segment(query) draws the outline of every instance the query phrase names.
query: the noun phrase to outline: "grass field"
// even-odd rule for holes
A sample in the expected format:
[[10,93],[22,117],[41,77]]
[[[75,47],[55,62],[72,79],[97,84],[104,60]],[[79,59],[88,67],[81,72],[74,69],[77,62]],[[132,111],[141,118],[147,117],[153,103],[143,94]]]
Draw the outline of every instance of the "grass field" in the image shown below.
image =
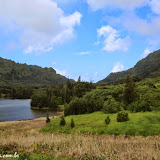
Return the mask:
[[[45,133],[39,132],[41,129],[46,127],[46,122],[46,118],[38,118],[38,119],[22,121],[8,122],[0,122],[0,155],[9,154],[13,154],[16,152],[21,156],[18,160],[75,160],[79,159],[84,160],[140,160],[159,160],[160,154],[160,136],[150,136],[146,137],[138,136],[130,136],[122,135],[118,136],[114,135],[85,134],[71,133],[73,134],[53,133]],[[98,117],[104,118],[107,116],[101,112],[91,114],[87,115],[73,116],[75,119],[76,127],[73,129],[75,133],[80,129],[76,128],[78,121],[76,122],[76,116],[80,124],[85,120],[89,124],[83,124],[86,129],[92,129],[87,127],[91,123],[93,128],[97,124],[99,124],[104,121],[98,121]],[[143,114],[147,117],[148,116],[155,115],[152,117],[158,117],[159,112],[145,113]],[[143,113],[133,114],[134,119],[137,119],[137,124],[139,118]],[[111,125],[117,123],[112,120],[117,117],[113,114]],[[156,118],[151,121],[158,123]],[[86,119],[80,119],[84,116],[86,117]],[[106,127],[104,123],[104,126],[100,128],[102,131],[103,127]],[[68,122],[70,122],[70,117],[68,117]],[[51,131],[49,126],[46,128],[50,129],[47,131]],[[56,122],[53,119],[51,123]],[[68,125],[68,131],[71,129]],[[95,118],[97,120],[92,123]],[[98,125],[95,131],[98,130]],[[57,118],[57,123],[59,121]]]
[[[121,123],[116,121],[117,115],[118,114],[105,114],[102,112],[97,112],[90,114],[80,115],[76,115],[65,117],[66,122],[66,126],[61,126],[59,125],[60,121],[60,118],[51,120],[51,121],[46,127],[41,130],[44,132],[49,132],[58,133],[56,132],[63,133],[88,133],[109,134],[121,135],[140,136],[146,136],[159,135],[160,133],[160,112],[158,111],[153,111],[155,112],[135,113],[129,113],[129,118],[130,120],[126,122],[121,122]],[[105,124],[105,119],[108,115],[111,119],[111,123],[108,125]],[[73,129],[70,127],[70,123],[72,118],[73,118],[75,123],[75,127]]]

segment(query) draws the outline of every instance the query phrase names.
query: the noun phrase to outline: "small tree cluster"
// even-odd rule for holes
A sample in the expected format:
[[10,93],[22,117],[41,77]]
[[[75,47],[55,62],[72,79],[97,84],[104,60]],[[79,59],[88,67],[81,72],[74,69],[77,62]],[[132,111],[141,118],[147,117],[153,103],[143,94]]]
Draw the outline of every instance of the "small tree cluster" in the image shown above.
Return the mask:
[[128,113],[124,112],[121,112],[117,114],[117,122],[124,122],[129,120]]
[[[62,116],[60,122],[60,123],[61,126],[65,126],[66,124],[66,122],[64,116]],[[72,129],[73,128],[75,127],[75,124],[73,119],[72,117],[70,125]]]

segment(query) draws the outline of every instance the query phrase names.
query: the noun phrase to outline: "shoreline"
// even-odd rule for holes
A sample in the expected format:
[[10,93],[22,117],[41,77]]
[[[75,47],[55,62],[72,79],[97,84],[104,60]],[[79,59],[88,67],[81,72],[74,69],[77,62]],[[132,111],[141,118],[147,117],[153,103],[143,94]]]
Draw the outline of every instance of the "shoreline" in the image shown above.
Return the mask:
[[[29,119],[25,119],[14,121],[6,121],[0,122],[0,127],[3,127],[9,124],[15,124],[23,122],[33,121],[37,121],[41,120],[45,121],[46,119],[46,117],[40,117],[38,118]],[[49,116],[50,119],[53,119],[53,117],[56,118],[58,118],[64,115],[64,112],[56,112],[60,115],[56,116]]]
[[65,110],[62,108],[50,109],[51,108],[45,107],[41,108],[35,107],[30,106],[31,109],[36,110],[48,110],[58,112],[63,112]]

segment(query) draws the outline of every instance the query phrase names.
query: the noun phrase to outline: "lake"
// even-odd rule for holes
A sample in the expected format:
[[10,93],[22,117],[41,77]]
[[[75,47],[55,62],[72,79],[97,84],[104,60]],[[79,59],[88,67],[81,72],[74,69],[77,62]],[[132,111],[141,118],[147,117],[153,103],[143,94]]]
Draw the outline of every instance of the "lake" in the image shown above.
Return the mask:
[[[17,100],[4,99],[0,99],[0,122],[7,121],[14,121],[26,119],[32,119],[42,117],[46,117],[47,111],[43,110],[34,110],[30,109],[30,101],[32,100],[23,100],[15,99]],[[48,111],[50,117],[51,116],[55,116],[60,115],[54,111],[50,111],[52,110]]]

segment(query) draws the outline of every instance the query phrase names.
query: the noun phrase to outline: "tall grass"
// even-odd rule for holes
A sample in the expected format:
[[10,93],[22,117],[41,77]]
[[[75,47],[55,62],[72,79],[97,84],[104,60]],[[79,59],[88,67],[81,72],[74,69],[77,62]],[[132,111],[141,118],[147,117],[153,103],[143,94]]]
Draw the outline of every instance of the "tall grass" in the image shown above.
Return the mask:
[[117,159],[122,160],[147,160],[158,159],[160,156],[160,136],[150,137],[141,137],[119,136],[99,135],[93,134],[95,135],[79,134],[68,134],[70,135],[62,134],[53,134],[33,133],[13,133],[6,135],[5,131],[4,133],[0,133],[0,142],[1,154],[8,153],[12,153],[16,152],[18,153],[23,152],[33,154],[31,153],[48,154],[54,155],[59,159],[67,157],[78,159],[109,159],[113,160]]

